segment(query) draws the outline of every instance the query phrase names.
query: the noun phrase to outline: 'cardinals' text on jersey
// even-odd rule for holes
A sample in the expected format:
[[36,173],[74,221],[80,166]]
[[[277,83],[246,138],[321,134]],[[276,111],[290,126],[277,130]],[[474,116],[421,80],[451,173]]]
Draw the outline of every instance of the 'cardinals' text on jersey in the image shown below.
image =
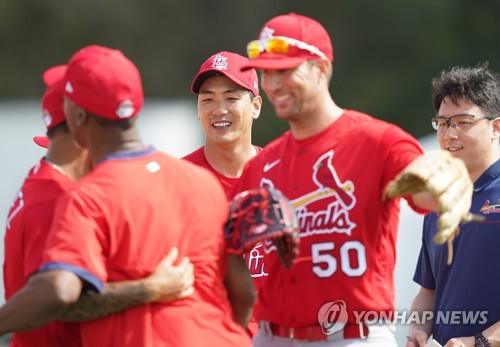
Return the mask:
[[[272,244],[263,245],[269,277],[259,291],[259,318],[286,326],[303,326],[317,324],[318,310],[328,301],[345,300],[349,312],[356,310],[392,311],[394,303],[393,273],[395,264],[395,247],[399,213],[399,199],[382,201],[382,192],[386,184],[423,151],[416,140],[398,127],[355,111],[346,110],[340,118],[322,132],[304,140],[297,140],[288,132],[265,147],[261,153],[248,164],[242,177],[231,193],[266,185],[279,189],[291,200],[299,220],[301,241],[299,259],[292,269],[286,271],[281,265]],[[351,313],[348,320],[354,322],[356,317]]]

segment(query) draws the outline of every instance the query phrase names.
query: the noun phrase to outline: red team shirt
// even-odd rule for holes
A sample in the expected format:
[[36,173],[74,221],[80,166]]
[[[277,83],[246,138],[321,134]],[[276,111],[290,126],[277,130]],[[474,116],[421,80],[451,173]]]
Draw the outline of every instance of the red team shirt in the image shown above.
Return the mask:
[[217,181],[205,171],[185,161],[178,160],[149,148],[143,151],[108,157],[61,199],[57,207],[55,219],[47,245],[46,263],[43,269],[68,269],[85,280],[89,287],[99,290],[104,282],[139,279],[149,275],[172,247],[178,247],[180,256],[188,256],[195,266],[195,293],[188,298],[168,304],[147,304],[98,320],[81,324],[83,342],[84,346],[246,346],[251,343],[242,328],[234,322],[223,280],[227,265],[227,260],[222,229],[227,217],[227,201]]
[[[203,146],[183,158],[184,159],[189,161],[208,170],[214,174],[221,184],[227,196],[229,195],[234,186],[239,179],[237,178],[231,178],[223,175],[212,167],[206,158]],[[262,244],[259,243],[249,252],[245,256],[246,261],[256,289],[257,290],[266,276],[268,275],[265,268],[264,260],[264,254],[262,253]],[[248,324],[248,330],[252,336],[256,335],[258,328],[258,322],[253,319]],[[254,146],[258,155],[261,152],[262,148],[257,146]]]
[[393,274],[395,262],[395,249],[399,210],[399,199],[382,201],[382,192],[386,184],[423,151],[416,140],[398,127],[355,111],[346,110],[340,118],[322,132],[304,140],[296,140],[289,131],[266,146],[260,154],[249,162],[233,193],[260,186],[272,186],[282,191],[291,201],[296,211],[300,227],[300,257],[292,269],[286,271],[279,261],[273,244],[264,245],[265,261],[269,275],[258,293],[259,309],[256,318],[287,326],[307,326],[318,324],[318,312],[322,305],[338,300],[345,301],[350,323],[355,321],[353,310],[393,311],[394,307],[394,291]]
[[[206,158],[204,150],[204,146],[182,158],[197,165],[203,167],[207,169],[214,174],[221,184],[226,194],[232,189],[236,182],[237,182],[238,178],[233,178],[225,176],[220,173],[213,168],[209,163]],[[260,151],[260,147],[255,147],[257,150],[257,152]]]
[[[16,197],[7,217],[5,240],[4,282],[5,290],[5,299],[7,300],[25,285],[29,276],[37,271],[41,264],[46,239],[52,223],[56,201],[67,190],[74,185],[74,181],[60,171],[49,165],[43,158],[36,166],[31,169]],[[73,323],[61,323],[55,322],[41,328],[27,332],[13,334],[11,347],[32,346],[49,347],[58,346],[80,346],[79,324]]]

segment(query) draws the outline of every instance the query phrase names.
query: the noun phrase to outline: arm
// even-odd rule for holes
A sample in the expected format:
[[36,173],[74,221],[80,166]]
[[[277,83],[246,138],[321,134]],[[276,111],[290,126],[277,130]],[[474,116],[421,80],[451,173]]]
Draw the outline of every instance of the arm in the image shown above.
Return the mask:
[[255,290],[253,280],[250,275],[248,268],[243,258],[240,255],[228,254],[228,267],[225,280],[225,285],[228,292],[228,296],[231,306],[234,319],[245,329],[251,318],[253,306],[255,299]]
[[[418,311],[418,317],[422,317],[424,320],[422,325],[412,321],[410,324],[408,333],[409,339],[407,340],[406,347],[425,346],[430,335],[432,334],[433,320],[427,316],[425,312],[433,312],[434,308],[435,290],[421,287],[419,292],[414,299],[411,306],[411,312]],[[418,341],[419,344],[412,342],[414,340]]]
[[411,194],[411,198],[413,203],[418,207],[425,210],[432,211],[439,211],[439,202],[437,198],[433,195],[430,193],[426,191],[420,191],[415,193]]
[[88,295],[83,296],[74,304],[69,307],[56,319],[62,321],[84,321],[98,319],[145,303],[158,302],[166,303],[189,296],[194,292],[194,267],[188,258],[183,258],[179,265],[173,264],[179,254],[177,248],[173,248],[169,253],[159,264],[151,275],[145,278],[137,280],[114,282],[106,283],[103,293],[88,292]]
[[482,333],[487,339],[491,341],[492,347],[500,347],[500,321],[499,321],[494,324],[482,332]]
[[[482,331],[483,336],[488,339],[491,343],[492,347],[500,347],[500,320],[488,328]],[[468,337],[464,337],[454,338],[447,342],[444,347],[470,347],[468,346],[475,347],[475,336],[470,336]]]
[[44,272],[37,273],[30,277],[26,285],[12,297],[5,305],[0,308],[0,336],[9,332],[15,332],[35,329],[47,324],[54,320],[71,304],[77,301],[82,289],[82,280],[70,271],[62,270],[53,270]]

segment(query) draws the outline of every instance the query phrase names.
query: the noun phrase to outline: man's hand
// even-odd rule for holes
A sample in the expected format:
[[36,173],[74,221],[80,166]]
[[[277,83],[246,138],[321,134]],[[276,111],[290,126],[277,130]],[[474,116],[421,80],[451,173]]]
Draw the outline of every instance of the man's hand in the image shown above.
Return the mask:
[[174,247],[167,255],[157,266],[154,272],[144,280],[148,293],[148,302],[155,302],[168,303],[175,300],[184,298],[190,295],[194,292],[194,265],[190,262],[189,258],[185,257],[176,265],[173,264],[177,259],[179,254],[178,249]]
[[470,212],[473,190],[473,183],[470,178],[467,168],[462,160],[454,157],[447,151],[438,150],[428,152],[418,157],[405,168],[391,181],[384,188],[383,198],[391,198],[413,194],[424,191],[434,196],[439,204],[437,227],[437,231],[434,237],[434,243],[440,245],[448,242],[448,266],[452,261],[453,251],[452,242],[454,237],[459,233],[459,223],[483,219],[483,216],[474,216]]
[[474,347],[475,345],[475,338],[473,337],[458,337],[460,338],[455,338],[451,339],[446,343],[444,347]]
[[406,343],[405,347],[422,347],[426,346],[428,337],[427,333],[421,330],[416,329],[412,329],[407,337]]
[[153,302],[166,303],[189,296],[194,292],[194,275],[193,271],[194,267],[188,258],[183,258],[178,265],[174,265],[179,253],[177,248],[173,248],[168,254],[157,266],[155,270],[150,276],[140,279],[116,282],[107,282],[102,293],[98,293],[90,291],[79,298],[77,302],[72,305],[60,315],[59,315],[56,320],[72,322],[79,322],[93,320],[105,317],[128,309],[137,306]]

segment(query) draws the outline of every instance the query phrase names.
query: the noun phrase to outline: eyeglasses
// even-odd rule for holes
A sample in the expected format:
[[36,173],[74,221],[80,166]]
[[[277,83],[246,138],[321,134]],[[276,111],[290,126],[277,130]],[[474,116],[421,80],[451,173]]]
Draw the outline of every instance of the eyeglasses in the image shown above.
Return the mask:
[[468,114],[461,114],[446,118],[441,116],[435,117],[431,119],[433,128],[439,132],[444,131],[449,128],[447,127],[457,128],[461,130],[467,130],[473,126],[473,125],[478,122],[473,119],[486,119],[490,120],[494,119],[493,117],[472,115]]
[[262,52],[266,52],[272,54],[288,54],[290,46],[305,50],[322,58],[327,59],[326,55],[322,52],[316,47],[295,39],[281,36],[277,36],[272,38],[257,40],[253,40],[247,44],[247,54],[250,59],[254,59],[260,56]]

